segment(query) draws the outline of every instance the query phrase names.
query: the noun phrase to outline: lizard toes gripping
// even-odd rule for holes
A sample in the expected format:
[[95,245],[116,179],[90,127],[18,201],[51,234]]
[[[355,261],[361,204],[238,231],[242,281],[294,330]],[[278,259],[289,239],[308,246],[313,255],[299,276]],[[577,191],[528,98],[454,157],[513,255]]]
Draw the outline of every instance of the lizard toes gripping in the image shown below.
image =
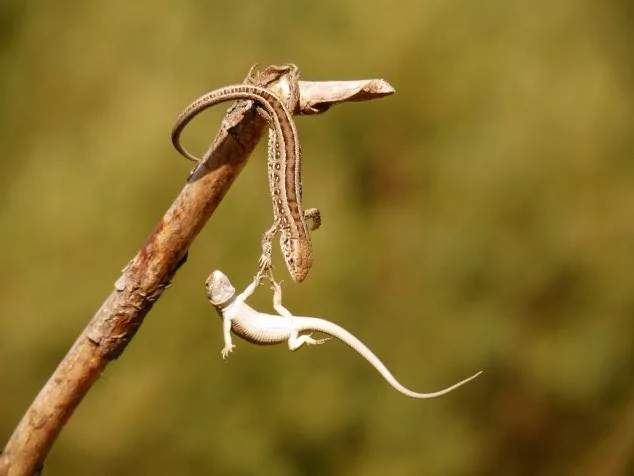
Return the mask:
[[233,344],[229,344],[231,345],[225,345],[222,350],[221,352],[223,360],[224,358],[225,360],[228,356],[236,346]]

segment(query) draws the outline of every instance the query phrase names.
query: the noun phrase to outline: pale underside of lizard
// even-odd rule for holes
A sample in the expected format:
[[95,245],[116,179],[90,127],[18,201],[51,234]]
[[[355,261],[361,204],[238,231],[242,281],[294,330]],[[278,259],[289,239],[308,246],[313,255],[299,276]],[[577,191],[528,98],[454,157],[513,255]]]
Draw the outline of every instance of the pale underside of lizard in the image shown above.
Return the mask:
[[419,393],[402,386],[375,354],[362,342],[348,331],[336,324],[324,319],[313,317],[295,316],[281,304],[281,287],[273,280],[274,297],[273,302],[274,308],[280,315],[260,313],[244,302],[257,288],[259,281],[257,277],[243,292],[237,295],[227,276],[220,271],[214,271],[207,280],[206,284],[208,297],[223,319],[223,333],[225,345],[221,354],[225,359],[235,346],[232,342],[231,332],[252,343],[263,345],[287,342],[290,350],[297,350],[303,345],[312,345],[321,344],[329,339],[314,339],[310,334],[300,334],[300,332],[320,332],[337,338],[357,352],[375,368],[391,386],[404,395],[418,399],[434,398],[448,393],[477,377],[481,372],[440,391],[429,393]]
[[[303,281],[312,265],[312,251],[309,230],[315,230],[321,221],[318,209],[303,210],[302,202],[301,154],[296,127],[292,116],[281,99],[269,90],[252,84],[239,84],[216,89],[194,100],[179,116],[172,130],[171,138],[175,148],[188,159],[198,162],[199,159],[186,150],[180,143],[180,135],[187,124],[197,115],[206,109],[220,103],[235,100],[252,100],[259,106],[259,111],[269,124],[269,131],[267,173],[273,209],[273,226],[262,235],[262,254],[260,258],[258,275],[260,279],[267,274],[272,279],[271,257],[272,251],[271,243],[277,233],[280,232],[280,245],[285,262],[290,275],[297,282]],[[297,70],[294,66],[279,67],[275,72],[285,71],[297,75]],[[247,80],[253,81],[253,75],[251,71]],[[291,90],[291,96],[298,94],[297,90]],[[290,81],[292,85],[298,81]]]

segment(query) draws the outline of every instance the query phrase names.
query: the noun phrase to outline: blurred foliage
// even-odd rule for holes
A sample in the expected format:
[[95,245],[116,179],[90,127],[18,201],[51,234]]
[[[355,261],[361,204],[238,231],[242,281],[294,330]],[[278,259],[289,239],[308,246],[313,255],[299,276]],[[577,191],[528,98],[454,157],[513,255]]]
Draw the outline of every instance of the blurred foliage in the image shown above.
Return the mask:
[[[365,340],[405,384],[423,392],[438,389],[483,367],[487,373],[458,392],[439,400],[413,401],[396,393],[361,359],[338,342],[292,354],[283,346],[262,349],[240,341],[229,362],[222,362],[220,321],[204,298],[203,281],[212,268],[223,269],[241,287],[255,270],[260,234],[271,221],[261,146],[191,250],[189,259],[122,357],[108,368],[63,431],[47,460],[46,474],[417,475],[633,475],[634,405],[634,9],[631,1],[386,1],[104,2],[2,1],[0,5],[0,140],[2,144],[0,217],[2,330],[0,334],[0,438],[5,438],[182,185],[190,166],[173,151],[167,137],[175,116],[194,96],[243,78],[251,64],[297,62],[305,79],[387,78],[398,94],[380,101],[339,106],[326,114],[297,120],[305,156],[305,204],[321,208],[325,225],[314,234],[315,266],[304,285],[285,281],[285,303],[295,312],[332,318]],[[194,149],[203,150],[216,131],[221,108],[201,117],[184,138]],[[266,309],[271,294],[261,289],[253,302]]]

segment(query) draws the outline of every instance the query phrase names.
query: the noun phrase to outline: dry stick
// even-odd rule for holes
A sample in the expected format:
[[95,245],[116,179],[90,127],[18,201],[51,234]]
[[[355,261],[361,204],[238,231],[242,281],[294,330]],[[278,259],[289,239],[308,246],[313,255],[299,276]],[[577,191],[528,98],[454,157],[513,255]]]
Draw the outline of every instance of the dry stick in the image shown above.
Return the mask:
[[[151,308],[186,258],[188,249],[243,167],[267,126],[251,101],[241,101],[230,109],[224,119],[222,126],[204,160],[192,174],[182,190],[137,254],[123,271],[110,294],[41,390],[17,426],[0,456],[0,476],[36,475],[41,469],[45,458],[62,427],[109,362],[121,354]],[[365,100],[392,94],[395,90],[384,80],[366,80],[341,82],[311,82],[299,81],[300,103],[288,107],[296,113],[310,114],[325,111],[330,105],[341,102]],[[280,95],[288,88],[288,76],[281,74],[275,80],[261,81]],[[281,70],[270,68],[273,73]]]

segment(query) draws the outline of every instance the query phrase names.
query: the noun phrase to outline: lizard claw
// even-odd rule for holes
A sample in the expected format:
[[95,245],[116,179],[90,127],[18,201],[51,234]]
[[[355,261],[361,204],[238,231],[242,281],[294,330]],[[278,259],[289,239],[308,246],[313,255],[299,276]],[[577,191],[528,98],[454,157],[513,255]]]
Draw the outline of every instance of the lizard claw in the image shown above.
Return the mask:
[[278,282],[273,279],[271,279],[271,285],[270,289],[276,292],[280,292],[281,290],[281,284],[283,281]]
[[319,339],[315,339],[312,337],[312,333],[310,333],[304,335],[305,339],[305,343],[308,345],[318,345],[322,344],[331,339],[331,337],[328,337]]
[[236,346],[232,344],[230,345],[225,345],[222,350],[221,352],[223,360],[224,358],[225,360],[228,356]]
[[268,270],[271,266],[271,257],[263,255],[260,256],[258,263],[258,268],[262,270]]

